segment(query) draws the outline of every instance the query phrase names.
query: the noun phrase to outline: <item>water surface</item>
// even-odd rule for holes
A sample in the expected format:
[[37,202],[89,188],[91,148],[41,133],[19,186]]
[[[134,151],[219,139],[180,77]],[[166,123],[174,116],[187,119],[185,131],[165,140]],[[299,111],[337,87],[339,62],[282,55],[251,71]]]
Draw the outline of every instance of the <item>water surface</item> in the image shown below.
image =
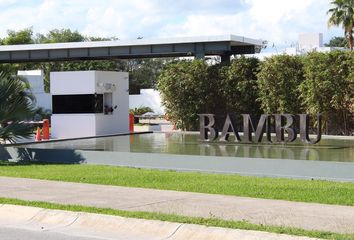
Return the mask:
[[321,161],[350,162],[354,162],[354,138],[341,138],[325,137],[317,144],[312,145],[304,144],[300,141],[288,144],[253,144],[231,143],[207,143],[199,141],[199,135],[187,133],[152,133],[150,134],[143,134],[85,139],[43,143],[22,145],[21,147],[48,149],[70,149],[96,151],[127,152],[140,153],[159,153],[185,155],[217,156],[232,157],[262,158]]

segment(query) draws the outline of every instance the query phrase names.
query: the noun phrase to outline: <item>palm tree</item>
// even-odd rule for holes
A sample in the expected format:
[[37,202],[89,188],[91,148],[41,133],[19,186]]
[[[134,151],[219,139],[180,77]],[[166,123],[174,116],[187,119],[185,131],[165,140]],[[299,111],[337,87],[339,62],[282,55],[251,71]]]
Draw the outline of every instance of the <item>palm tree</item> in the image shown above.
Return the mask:
[[342,25],[342,26],[344,30],[345,37],[348,39],[349,47],[352,52],[353,48],[353,39],[354,17],[354,0],[334,0],[330,3],[334,7],[328,10],[327,14],[330,14],[330,17],[328,21],[328,25],[331,26],[335,25],[336,26]]
[[29,86],[28,82],[23,79],[16,77],[12,77],[10,73],[6,71],[0,71],[0,140],[14,142],[17,137],[21,137],[26,138],[31,136],[33,131],[33,126],[24,123],[23,120],[30,118],[33,114],[33,108],[34,98],[29,90]]

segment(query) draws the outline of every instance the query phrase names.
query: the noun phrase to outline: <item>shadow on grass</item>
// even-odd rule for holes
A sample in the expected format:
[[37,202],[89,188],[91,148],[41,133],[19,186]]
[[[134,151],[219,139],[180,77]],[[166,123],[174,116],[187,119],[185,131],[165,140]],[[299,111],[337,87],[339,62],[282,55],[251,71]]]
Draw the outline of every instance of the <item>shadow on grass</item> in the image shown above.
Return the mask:
[[0,146],[0,166],[3,165],[11,166],[20,165],[39,164],[43,165],[48,164],[78,164],[85,163],[85,160],[82,155],[71,149],[45,149],[29,148],[7,147]]

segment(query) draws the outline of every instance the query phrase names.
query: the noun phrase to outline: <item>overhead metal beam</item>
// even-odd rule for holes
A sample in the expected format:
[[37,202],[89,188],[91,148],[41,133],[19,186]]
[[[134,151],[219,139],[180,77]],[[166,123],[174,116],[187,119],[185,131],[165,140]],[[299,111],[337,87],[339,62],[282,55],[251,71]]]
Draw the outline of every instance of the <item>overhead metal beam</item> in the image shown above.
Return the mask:
[[0,46],[0,63],[38,62],[57,61],[86,60],[109,59],[149,58],[164,57],[195,56],[199,58],[210,55],[240,54],[255,53],[263,43],[259,40],[250,39],[231,35],[226,36],[195,37],[185,38],[178,38],[147,40],[119,41],[84,42],[68,43],[40,44],[18,45],[8,45]]

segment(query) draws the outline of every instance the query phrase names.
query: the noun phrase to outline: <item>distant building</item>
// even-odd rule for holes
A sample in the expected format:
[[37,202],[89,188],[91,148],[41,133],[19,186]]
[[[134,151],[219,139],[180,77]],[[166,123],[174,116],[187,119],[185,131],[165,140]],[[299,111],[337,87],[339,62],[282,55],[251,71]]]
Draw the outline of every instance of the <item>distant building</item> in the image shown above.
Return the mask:
[[31,90],[36,99],[36,107],[40,107],[44,109],[45,110],[52,110],[52,98],[50,93],[46,93],[44,89],[44,74],[42,70],[27,70],[25,71],[18,71],[17,75],[26,78],[29,83],[31,87]]
[[323,42],[323,34],[321,33],[303,33],[299,35],[297,46],[295,47],[286,48],[284,53],[291,55],[299,55],[307,53],[312,51],[323,52],[329,52],[335,50],[342,50],[345,48],[333,47],[324,47]]
[[161,103],[161,97],[159,91],[152,89],[141,89],[139,94],[133,95],[129,95],[129,108],[132,109],[142,107],[150,107],[156,115],[163,115],[165,114],[165,110]]
[[299,49],[306,49],[310,50],[319,48],[323,47],[323,34],[321,33],[303,33],[299,35],[298,39],[298,43]]

